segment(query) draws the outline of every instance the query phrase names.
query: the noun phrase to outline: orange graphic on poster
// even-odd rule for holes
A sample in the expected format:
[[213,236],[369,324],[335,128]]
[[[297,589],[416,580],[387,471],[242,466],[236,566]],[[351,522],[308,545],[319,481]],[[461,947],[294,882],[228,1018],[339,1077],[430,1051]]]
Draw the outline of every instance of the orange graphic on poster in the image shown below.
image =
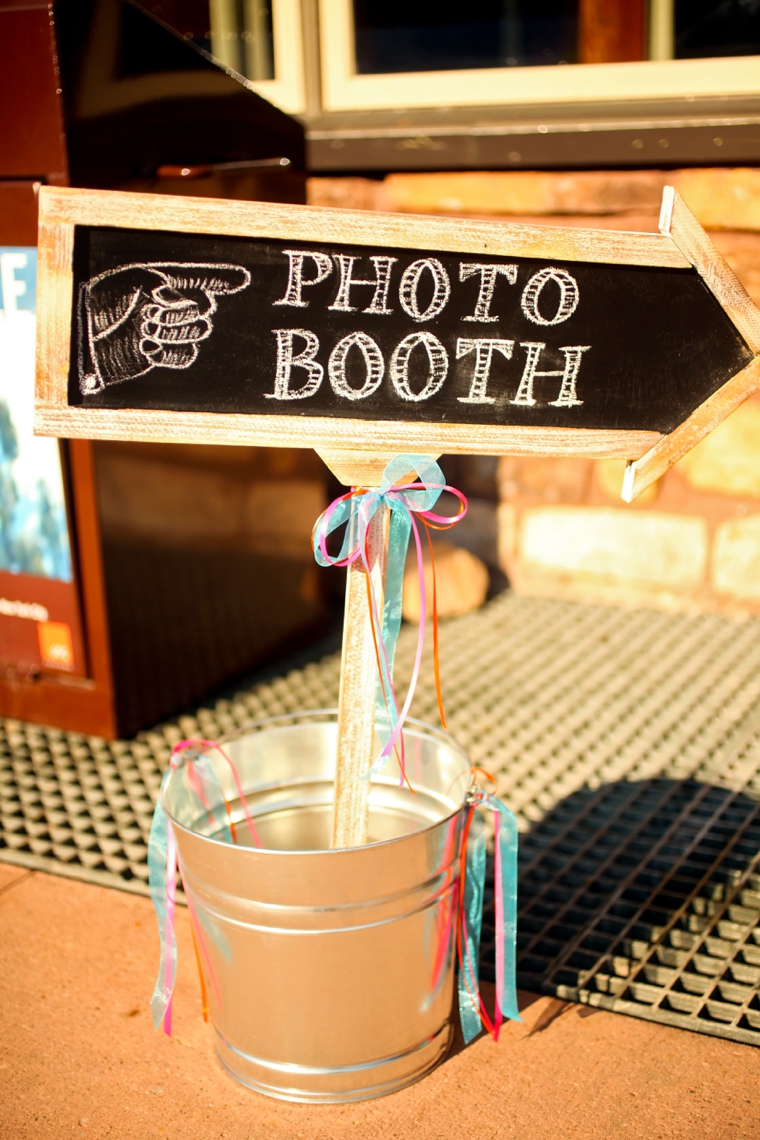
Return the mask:
[[74,655],[70,627],[63,622],[37,622],[41,661],[46,666],[59,669],[70,670],[74,669]]

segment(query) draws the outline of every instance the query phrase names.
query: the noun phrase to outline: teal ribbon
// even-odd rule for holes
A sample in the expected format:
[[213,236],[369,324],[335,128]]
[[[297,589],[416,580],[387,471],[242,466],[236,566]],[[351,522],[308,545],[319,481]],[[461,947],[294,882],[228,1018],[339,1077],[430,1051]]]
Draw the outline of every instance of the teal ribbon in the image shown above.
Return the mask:
[[460,933],[460,959],[458,981],[458,998],[460,1022],[465,1042],[468,1043],[481,1032],[482,1026],[479,1003],[480,998],[479,977],[479,958],[482,922],[486,865],[486,842],[484,826],[479,816],[471,814],[470,830],[467,840],[466,850],[461,854],[465,864],[464,890],[461,902]]
[[[485,1025],[497,1040],[502,1018],[520,1021],[516,988],[517,864],[518,834],[515,817],[497,797],[474,789],[468,796],[469,805],[464,821],[465,847],[461,856],[464,868],[459,929],[459,958],[458,999],[460,1019],[465,1044],[474,1039]],[[480,993],[478,964],[480,948],[486,867],[485,828],[476,812],[476,806],[494,811],[495,833],[495,871],[494,880],[496,995],[496,1008],[492,1023],[485,1011]]]
[[[169,1033],[171,1029],[171,1002],[177,971],[178,956],[174,925],[174,892],[168,889],[172,868],[168,866],[170,859],[170,846],[176,851],[170,824],[162,805],[160,795],[152,819],[148,848],[149,888],[156,915],[160,945],[160,959],[158,975],[150,1003],[154,1029],[158,1030],[163,1024]],[[162,792],[168,779],[170,772],[164,774],[161,787]],[[169,1023],[167,1028],[165,1021],[167,1014]],[[176,858],[173,872],[176,873]]]
[[[363,561],[367,572],[365,545],[368,528],[374,514],[386,505],[391,511],[382,617],[377,612],[370,578],[373,611],[372,620],[380,631],[381,647],[375,707],[375,723],[382,745],[381,754],[364,777],[367,778],[382,768],[393,750],[409,706],[421,658],[423,630],[422,620],[412,684],[403,711],[399,711],[393,688],[393,671],[396,647],[402,618],[403,583],[408,545],[413,530],[417,547],[421,594],[424,602],[424,577],[418,531],[413,516],[438,524],[450,524],[454,519],[430,514],[443,490],[449,490],[460,499],[464,508],[458,518],[466,513],[466,498],[455,489],[447,486],[439,465],[429,456],[405,454],[394,457],[387,465],[379,489],[355,491],[337,498],[317,520],[312,535],[312,544],[316,561],[321,566],[347,566],[358,559]],[[326,549],[326,539],[334,531],[345,524],[346,530],[338,556],[331,556]],[[421,482],[411,485],[414,476]]]
[[[155,1030],[163,1027],[167,1035],[171,1034],[172,998],[177,972],[178,954],[174,923],[178,866],[177,845],[171,821],[167,817],[159,795],[154,811],[148,846],[149,889],[156,915],[160,944],[159,970],[150,1005]],[[190,742],[184,741],[173,750],[169,769],[163,776],[161,787],[162,794],[171,773],[179,766],[183,749],[194,746],[177,775],[181,780],[180,817],[190,822],[205,813],[210,820],[214,836],[231,844],[233,839],[220,780],[211,759],[200,750],[205,746],[218,747],[209,741]],[[209,931],[206,916],[196,906],[194,914],[227,958],[230,952],[223,934],[214,927]]]
[[498,861],[495,870],[496,962],[497,1003],[504,1017],[510,1020],[521,1020],[518,1007],[516,983],[517,890],[518,886],[518,831],[515,815],[493,794],[488,801],[498,821],[498,833],[495,851]]

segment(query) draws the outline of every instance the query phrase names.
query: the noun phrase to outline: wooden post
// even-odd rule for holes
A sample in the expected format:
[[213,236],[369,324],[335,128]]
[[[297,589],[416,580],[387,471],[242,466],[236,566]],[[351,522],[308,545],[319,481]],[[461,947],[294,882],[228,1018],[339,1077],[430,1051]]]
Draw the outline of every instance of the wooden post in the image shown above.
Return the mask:
[[[378,678],[377,656],[371,627],[366,576],[362,561],[357,561],[348,568],[343,636],[332,842],[332,848],[364,845],[368,840],[370,781],[361,779],[372,764],[375,736],[375,706]],[[394,454],[320,449],[318,453],[339,480],[345,485],[375,488],[380,487],[385,467]],[[375,513],[369,528],[369,562],[379,615],[382,615],[391,512],[385,507]],[[436,451],[430,458],[437,459],[440,453]]]
[[[332,848],[366,845],[368,838],[370,780],[362,779],[372,763],[375,735],[375,704],[378,679],[377,655],[371,624],[366,572],[360,560],[348,567],[343,635],[338,727],[338,744],[335,779]],[[378,611],[382,616],[390,514],[388,507],[383,507],[373,516],[368,533],[368,557]]]

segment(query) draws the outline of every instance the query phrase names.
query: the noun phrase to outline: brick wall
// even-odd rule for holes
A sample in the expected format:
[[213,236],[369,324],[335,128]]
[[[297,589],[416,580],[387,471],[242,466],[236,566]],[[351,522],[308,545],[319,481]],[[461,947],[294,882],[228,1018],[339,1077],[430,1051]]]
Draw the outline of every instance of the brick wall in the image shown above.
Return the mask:
[[499,559],[515,588],[523,592],[632,603],[651,603],[669,608],[708,609],[760,612],[760,397],[751,398],[631,506],[620,502],[623,460],[501,459],[498,470],[500,505],[498,509]]
[[[760,612],[760,395],[747,402],[661,480],[629,507],[620,498],[624,462],[613,460],[501,458],[498,469],[498,560],[518,591],[679,608]],[[308,185],[309,203],[348,208],[477,217],[548,224],[656,231],[663,185],[675,184],[758,305],[760,301],[760,170],[716,168],[678,171],[586,172],[474,172],[389,175],[380,181],[361,178],[312,178]]]

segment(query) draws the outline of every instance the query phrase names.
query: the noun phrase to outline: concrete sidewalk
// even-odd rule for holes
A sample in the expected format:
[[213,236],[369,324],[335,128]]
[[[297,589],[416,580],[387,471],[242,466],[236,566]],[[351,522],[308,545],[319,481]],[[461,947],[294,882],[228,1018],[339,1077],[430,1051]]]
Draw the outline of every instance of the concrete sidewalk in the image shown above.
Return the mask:
[[498,1045],[484,1038],[457,1052],[421,1083],[384,1099],[353,1106],[299,1106],[265,1099],[237,1085],[221,1070],[212,1053],[212,1030],[202,1020],[196,969],[186,910],[178,915],[180,965],[175,1004],[175,1037],[153,1032],[148,1005],[157,967],[158,947],[152,908],[148,899],[0,864],[0,1137],[15,1140],[80,1136],[121,1140],[218,1140],[354,1140],[358,1137],[471,1140],[559,1140],[568,1136],[589,1140],[732,1140],[760,1137],[760,1050],[532,995],[522,994],[524,1024],[508,1024]]

